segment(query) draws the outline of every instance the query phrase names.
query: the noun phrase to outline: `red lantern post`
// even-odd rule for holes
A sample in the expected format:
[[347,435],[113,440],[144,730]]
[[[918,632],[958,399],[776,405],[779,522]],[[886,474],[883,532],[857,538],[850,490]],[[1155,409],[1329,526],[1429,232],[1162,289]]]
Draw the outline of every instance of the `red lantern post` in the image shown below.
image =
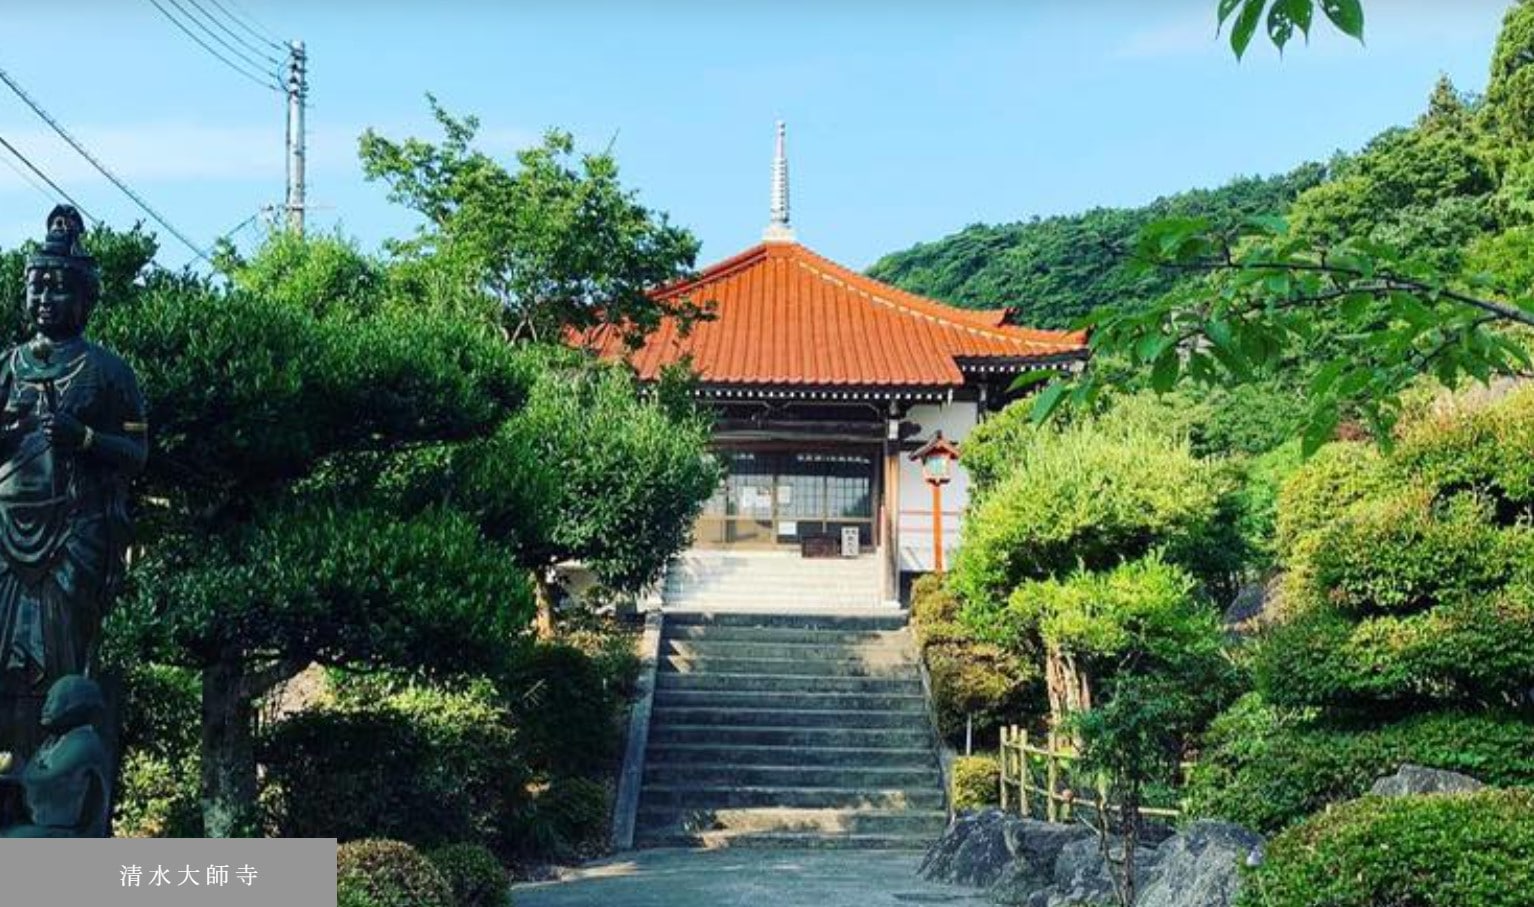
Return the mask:
[[923,476],[932,491],[933,549],[934,571],[940,574],[944,572],[942,519],[942,486],[948,483],[952,476],[952,464],[959,459],[959,448],[943,437],[942,431],[937,431],[931,440],[911,454],[911,459],[921,463]]

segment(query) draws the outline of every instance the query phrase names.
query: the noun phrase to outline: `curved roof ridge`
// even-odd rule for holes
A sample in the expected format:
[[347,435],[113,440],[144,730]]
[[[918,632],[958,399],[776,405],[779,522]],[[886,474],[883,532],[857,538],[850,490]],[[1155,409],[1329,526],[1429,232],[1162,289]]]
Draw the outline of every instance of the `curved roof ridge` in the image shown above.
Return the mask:
[[[955,328],[989,336],[994,339],[1043,345],[1078,346],[1084,339],[1082,332],[1051,331],[1004,325],[990,325],[988,318],[995,310],[972,310],[950,305],[909,292],[866,276],[843,266],[798,243],[793,243],[791,256],[799,266],[824,279],[833,280],[864,297],[909,315],[947,324]],[[886,293],[892,297],[905,297],[906,304],[902,305],[898,298],[885,298]]]

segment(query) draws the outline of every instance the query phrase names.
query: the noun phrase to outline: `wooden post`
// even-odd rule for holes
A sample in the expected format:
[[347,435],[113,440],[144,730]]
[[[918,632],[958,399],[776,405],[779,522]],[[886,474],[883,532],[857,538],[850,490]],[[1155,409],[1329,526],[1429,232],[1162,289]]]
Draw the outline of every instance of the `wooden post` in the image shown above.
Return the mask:
[[1019,751],[1019,771],[1020,801],[1021,815],[1025,818],[1031,818],[1029,791],[1031,776],[1028,761],[1028,751],[1029,739],[1027,730],[1022,730],[1020,734]]
[[1047,799],[1046,814],[1047,821],[1053,823],[1059,821],[1058,794],[1059,770],[1057,751],[1057,736],[1055,731],[1052,727],[1047,738],[1046,780],[1047,790],[1046,795]]
[[932,490],[934,565],[934,571],[938,574],[944,573],[942,517],[942,485],[936,482],[930,483]]
[[999,798],[1001,809],[1005,812],[1007,808],[1008,795],[1007,788],[1008,784],[1006,755],[1007,751],[1007,731],[1004,726],[1000,731],[1000,738],[998,755],[999,777]]

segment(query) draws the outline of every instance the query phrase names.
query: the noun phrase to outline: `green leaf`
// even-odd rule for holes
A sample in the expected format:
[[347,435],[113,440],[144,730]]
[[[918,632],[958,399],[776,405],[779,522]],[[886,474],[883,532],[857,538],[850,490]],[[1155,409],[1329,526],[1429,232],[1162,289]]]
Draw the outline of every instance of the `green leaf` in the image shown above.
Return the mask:
[[1230,39],[1231,46],[1238,60],[1242,58],[1251,41],[1259,24],[1266,0],[1245,0],[1245,1],[1232,29]]
[[1158,358],[1172,343],[1172,339],[1168,334],[1154,333],[1140,338],[1136,343],[1133,350],[1135,358],[1140,362],[1151,362]]
[[1323,11],[1337,28],[1353,38],[1363,40],[1364,14],[1360,0],[1321,0]]
[[1152,368],[1151,381],[1153,389],[1160,393],[1169,392],[1175,385],[1180,371],[1181,361],[1177,349],[1173,347],[1165,350],[1157,358]]
[[1312,0],[1277,0],[1269,12],[1267,23],[1268,33],[1271,40],[1281,51],[1291,38],[1297,28],[1308,36],[1313,10]]
[[1333,360],[1317,371],[1310,384],[1310,394],[1314,397],[1325,397],[1343,370],[1349,363],[1345,360]]
[[1050,418],[1065,398],[1068,387],[1063,381],[1057,381],[1044,389],[1035,400],[1030,415],[1031,421],[1035,424],[1042,424]]
[[1228,348],[1233,346],[1233,337],[1230,324],[1222,319],[1213,319],[1206,326],[1206,334],[1216,347]]
[[1313,454],[1323,445],[1333,438],[1339,419],[1339,413],[1335,404],[1330,402],[1313,411],[1304,431],[1302,439],[1302,454],[1307,457]]
[[1218,21],[1222,26],[1242,0],[1220,0],[1218,8]]
[[1009,392],[1019,392],[1059,376],[1057,371],[1044,369],[1046,370],[1034,370],[1018,375],[1009,386]]

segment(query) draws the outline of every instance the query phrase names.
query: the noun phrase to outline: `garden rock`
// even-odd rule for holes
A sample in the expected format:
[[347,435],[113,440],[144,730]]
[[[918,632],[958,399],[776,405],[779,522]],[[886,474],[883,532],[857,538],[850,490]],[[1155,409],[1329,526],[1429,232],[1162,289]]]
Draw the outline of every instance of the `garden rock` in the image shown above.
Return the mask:
[[1004,828],[1011,818],[996,808],[960,815],[952,821],[942,837],[930,847],[919,870],[920,875],[929,880],[981,887],[989,886],[1006,869],[1012,858],[1007,846]]
[[1372,794],[1382,796],[1406,796],[1424,794],[1457,793],[1468,793],[1478,791],[1486,787],[1481,781],[1466,775],[1450,771],[1435,769],[1404,763],[1395,774],[1378,779],[1370,790]]
[[1058,856],[1066,846],[1087,839],[1096,840],[1092,831],[1081,824],[1053,824],[1036,820],[1019,818],[1010,820],[1002,829],[1011,859],[991,885],[990,892],[993,898],[1002,904],[1024,904],[1032,893],[1053,883]]
[[1259,863],[1264,842],[1261,836],[1241,826],[1224,822],[1198,821],[1157,848],[1155,866],[1147,875],[1136,907],[1228,907],[1235,902],[1241,883],[1241,866]]
[[[1078,907],[1114,902],[1114,884],[1107,862],[1102,854],[1099,840],[1089,832],[1088,837],[1071,843],[1062,848],[1056,860],[1053,886],[1033,893],[1026,902],[1027,907]],[[1152,869],[1157,858],[1157,850],[1141,847],[1136,850],[1135,863],[1141,878]],[[1116,841],[1111,844],[1116,853],[1119,845]]]

